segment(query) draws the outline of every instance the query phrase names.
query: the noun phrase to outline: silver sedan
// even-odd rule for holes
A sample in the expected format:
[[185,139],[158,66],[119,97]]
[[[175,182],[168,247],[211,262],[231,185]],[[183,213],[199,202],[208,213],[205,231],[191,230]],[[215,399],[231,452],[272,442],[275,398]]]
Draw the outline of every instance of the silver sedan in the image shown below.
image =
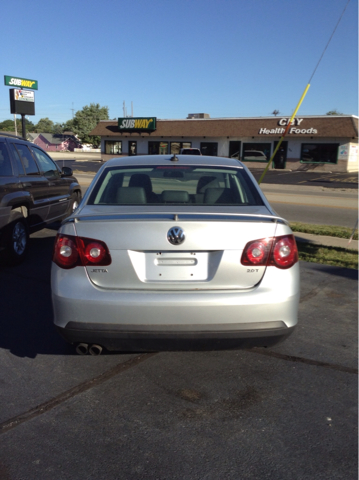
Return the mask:
[[255,346],[271,346],[289,336],[296,326],[299,297],[299,267],[296,243],[288,223],[273,210],[247,168],[236,159],[183,155],[153,155],[117,158],[106,162],[96,175],[80,205],[62,224],[55,241],[51,280],[55,327],[64,338],[77,346],[78,353],[99,354],[104,346],[107,350],[138,351],[248,348]]

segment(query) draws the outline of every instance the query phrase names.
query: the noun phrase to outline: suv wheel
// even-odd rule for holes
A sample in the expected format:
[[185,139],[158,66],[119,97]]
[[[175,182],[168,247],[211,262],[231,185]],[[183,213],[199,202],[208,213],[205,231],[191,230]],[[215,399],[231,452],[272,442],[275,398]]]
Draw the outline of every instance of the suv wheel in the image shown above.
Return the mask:
[[75,191],[72,195],[71,200],[71,207],[70,211],[71,213],[76,210],[79,205],[81,199],[79,194],[76,192]]
[[6,235],[5,258],[5,262],[13,265],[21,263],[24,259],[27,253],[29,240],[29,233],[27,223],[24,218],[20,218],[8,225]]

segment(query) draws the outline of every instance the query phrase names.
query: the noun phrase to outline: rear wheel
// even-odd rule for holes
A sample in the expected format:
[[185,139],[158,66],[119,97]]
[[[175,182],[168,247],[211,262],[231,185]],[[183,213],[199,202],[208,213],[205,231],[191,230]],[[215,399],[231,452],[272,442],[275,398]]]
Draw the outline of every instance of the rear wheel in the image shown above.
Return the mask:
[[26,256],[28,250],[29,238],[29,232],[27,223],[25,218],[21,217],[9,224],[5,233],[5,250],[2,255],[4,260],[7,264],[15,265],[21,263]]
[[81,200],[81,196],[78,192],[74,192],[71,197],[71,206],[70,211],[71,213],[76,210],[79,205],[79,204]]

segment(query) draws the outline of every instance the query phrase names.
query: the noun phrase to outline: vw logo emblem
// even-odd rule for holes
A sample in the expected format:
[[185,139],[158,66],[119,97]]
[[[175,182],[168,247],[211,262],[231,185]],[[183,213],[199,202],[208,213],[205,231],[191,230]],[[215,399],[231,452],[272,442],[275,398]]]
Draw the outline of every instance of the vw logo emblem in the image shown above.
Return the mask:
[[167,235],[167,239],[171,244],[175,245],[179,245],[183,243],[185,239],[185,234],[183,230],[179,227],[173,227],[168,231]]

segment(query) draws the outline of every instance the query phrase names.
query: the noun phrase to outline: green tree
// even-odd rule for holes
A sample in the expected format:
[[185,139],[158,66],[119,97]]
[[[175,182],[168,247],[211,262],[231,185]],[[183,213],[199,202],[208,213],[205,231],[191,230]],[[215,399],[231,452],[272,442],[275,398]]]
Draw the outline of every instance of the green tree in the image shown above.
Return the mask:
[[62,134],[64,130],[63,129],[63,124],[59,123],[54,123],[52,131],[53,134]]
[[54,122],[52,121],[47,117],[39,120],[35,127],[35,131],[38,133],[53,133]]
[[[6,120],[0,123],[0,131],[15,132],[15,124],[14,120]],[[17,126],[19,123],[20,122],[17,122]]]
[[[13,132],[15,133],[15,124],[14,120],[9,120],[4,121],[0,123],[0,131]],[[25,123],[26,133],[29,133],[34,132],[35,125],[29,120],[25,117]],[[17,118],[16,121],[17,131],[17,133],[20,137],[22,134],[22,122],[21,118]]]
[[326,115],[343,115],[343,114],[339,112],[335,109],[333,110],[332,110],[326,113]]
[[72,129],[75,134],[79,137],[82,143],[91,143],[97,146],[100,142],[100,136],[90,136],[89,133],[99,122],[101,120],[108,120],[109,116],[108,111],[108,107],[102,107],[98,104],[91,103],[89,106],[85,106],[82,110],[76,112],[72,124]]
[[73,132],[73,120],[71,120],[73,119],[69,120],[62,125],[63,129],[62,131],[65,132]]

